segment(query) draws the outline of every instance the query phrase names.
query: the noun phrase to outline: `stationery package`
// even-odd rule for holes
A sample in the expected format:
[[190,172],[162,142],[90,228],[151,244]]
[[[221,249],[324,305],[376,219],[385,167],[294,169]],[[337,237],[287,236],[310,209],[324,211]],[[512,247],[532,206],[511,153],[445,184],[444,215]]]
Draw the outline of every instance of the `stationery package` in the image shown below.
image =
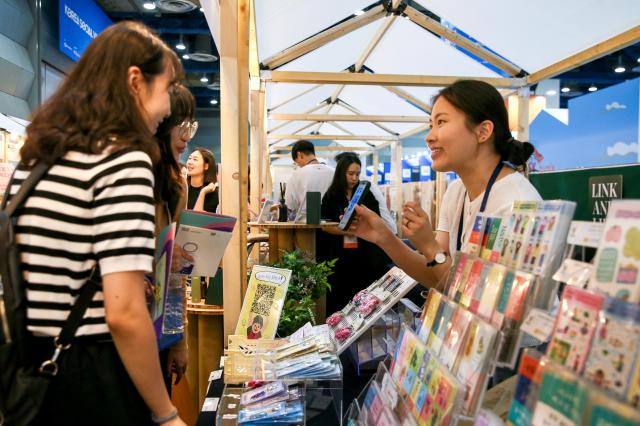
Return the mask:
[[633,368],[634,359],[640,348],[640,305],[630,304],[615,298],[607,298],[600,313],[585,369],[584,376],[596,385],[612,392],[621,397],[625,396]]
[[525,349],[521,358],[515,392],[509,411],[507,421],[507,426],[527,426],[531,424],[534,407],[538,398],[541,375],[537,372],[543,355],[533,349]]
[[604,300],[603,296],[573,287],[566,286],[564,290],[561,301],[560,309],[557,316],[552,337],[548,347],[547,355],[554,361],[571,369],[581,375],[591,344],[592,338],[598,322],[598,316]]
[[589,282],[589,289],[601,291],[610,296],[634,303],[640,303],[640,200],[613,200],[610,204],[605,224],[604,232],[594,260],[595,271]]

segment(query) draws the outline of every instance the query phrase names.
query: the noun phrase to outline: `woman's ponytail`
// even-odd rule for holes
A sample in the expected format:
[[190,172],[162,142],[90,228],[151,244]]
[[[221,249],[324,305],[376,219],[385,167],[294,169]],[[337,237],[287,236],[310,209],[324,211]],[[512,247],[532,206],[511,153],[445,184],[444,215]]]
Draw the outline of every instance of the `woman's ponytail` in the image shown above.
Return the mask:
[[510,136],[510,138],[501,142],[496,141],[496,148],[502,159],[503,160],[508,162],[517,167],[525,166],[528,160],[534,151],[534,146],[528,142],[522,142]]

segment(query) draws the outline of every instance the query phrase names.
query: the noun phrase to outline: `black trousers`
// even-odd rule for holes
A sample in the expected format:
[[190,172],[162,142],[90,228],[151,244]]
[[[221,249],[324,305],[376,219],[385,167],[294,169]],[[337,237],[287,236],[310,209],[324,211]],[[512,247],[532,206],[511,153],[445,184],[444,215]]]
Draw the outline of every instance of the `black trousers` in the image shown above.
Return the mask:
[[[58,360],[59,371],[49,387],[44,405],[33,424],[41,425],[152,425],[151,416],[148,408],[134,386],[119,357],[113,342],[109,341],[102,342],[78,341],[67,350],[62,352]],[[33,363],[39,365],[42,361],[50,358],[53,352],[53,338],[33,338],[29,353]]]

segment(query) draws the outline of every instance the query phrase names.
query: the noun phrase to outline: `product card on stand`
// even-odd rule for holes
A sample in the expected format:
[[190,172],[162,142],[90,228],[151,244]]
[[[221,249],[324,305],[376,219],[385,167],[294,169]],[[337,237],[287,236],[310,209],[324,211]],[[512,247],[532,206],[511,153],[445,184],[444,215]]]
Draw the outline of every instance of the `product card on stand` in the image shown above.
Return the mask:
[[526,333],[540,341],[545,342],[549,340],[553,331],[555,317],[551,315],[546,311],[536,308],[532,308],[523,322],[520,328],[520,330]]

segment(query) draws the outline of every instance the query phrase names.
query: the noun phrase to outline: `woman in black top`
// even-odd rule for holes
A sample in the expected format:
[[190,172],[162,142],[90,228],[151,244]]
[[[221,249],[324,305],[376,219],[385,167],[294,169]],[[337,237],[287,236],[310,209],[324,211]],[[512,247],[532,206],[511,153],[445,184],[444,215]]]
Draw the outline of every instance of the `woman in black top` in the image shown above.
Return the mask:
[[188,185],[188,197],[187,208],[198,211],[203,211],[215,213],[219,203],[219,195],[217,177],[217,166],[213,153],[207,149],[201,148],[196,148],[190,155],[187,161]]
[[[342,309],[358,291],[363,289],[382,276],[389,268],[390,260],[384,252],[374,244],[353,236],[353,234],[341,231],[337,228],[326,228],[322,246],[319,249],[318,256],[319,260],[327,260],[338,258],[334,272],[328,279],[332,288],[327,298],[327,314]],[[342,157],[337,164],[333,180],[322,200],[321,212],[322,218],[331,221],[339,221],[341,216],[348,205],[354,191],[358,184],[361,170],[361,163],[356,155]],[[377,201],[370,191],[366,191],[360,199],[361,204],[374,211],[379,213],[379,206]]]

